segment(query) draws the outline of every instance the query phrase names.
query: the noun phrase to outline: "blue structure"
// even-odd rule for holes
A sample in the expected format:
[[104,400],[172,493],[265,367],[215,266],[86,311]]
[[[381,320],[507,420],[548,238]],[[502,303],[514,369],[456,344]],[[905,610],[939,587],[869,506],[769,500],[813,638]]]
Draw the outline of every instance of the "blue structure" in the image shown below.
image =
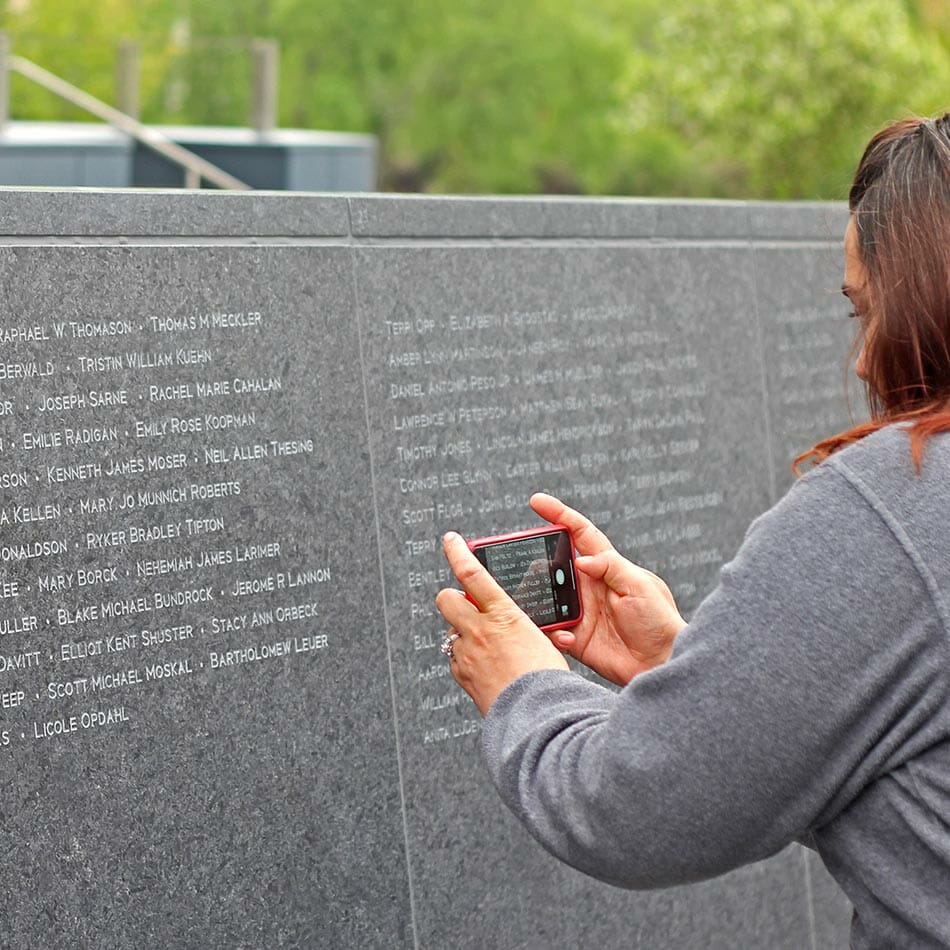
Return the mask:
[[[247,128],[174,126],[155,127],[157,131],[257,189],[299,191],[373,191],[376,187],[377,138],[364,134],[283,129],[260,133]],[[181,187],[184,173],[171,162],[110,126],[94,123],[10,121],[0,132],[0,185],[76,187]]]

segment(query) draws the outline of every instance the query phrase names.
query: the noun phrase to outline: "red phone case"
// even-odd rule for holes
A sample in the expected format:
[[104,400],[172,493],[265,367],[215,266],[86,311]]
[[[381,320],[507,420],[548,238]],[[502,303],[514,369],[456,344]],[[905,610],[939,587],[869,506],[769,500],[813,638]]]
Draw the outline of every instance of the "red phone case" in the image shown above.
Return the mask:
[[[503,534],[483,537],[467,541],[469,548],[473,553],[477,547],[541,536],[562,531],[566,532],[571,541],[571,558],[578,604],[578,616],[574,619],[543,625],[538,628],[545,632],[576,626],[583,619],[584,607],[577,579],[577,572],[573,565],[574,542],[572,533],[566,525],[560,524],[551,524],[533,529],[529,529]],[[466,597],[474,604],[473,599],[466,593]]]

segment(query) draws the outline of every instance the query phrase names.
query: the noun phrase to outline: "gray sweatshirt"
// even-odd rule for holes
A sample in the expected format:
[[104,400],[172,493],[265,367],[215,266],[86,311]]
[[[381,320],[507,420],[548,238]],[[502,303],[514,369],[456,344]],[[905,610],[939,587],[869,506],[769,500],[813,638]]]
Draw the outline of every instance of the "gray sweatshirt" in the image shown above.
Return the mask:
[[495,701],[485,723],[484,748],[492,778],[505,802],[548,850],[578,869],[624,888],[655,888],[707,878],[774,854],[795,839],[816,848],[855,906],[852,947],[950,947],[950,434],[929,441],[920,477],[913,467],[906,432],[892,426],[842,451],[799,480],[783,500],[752,524],[738,553],[680,635],[668,663],[636,678],[619,695],[564,670],[529,673],[512,683]]

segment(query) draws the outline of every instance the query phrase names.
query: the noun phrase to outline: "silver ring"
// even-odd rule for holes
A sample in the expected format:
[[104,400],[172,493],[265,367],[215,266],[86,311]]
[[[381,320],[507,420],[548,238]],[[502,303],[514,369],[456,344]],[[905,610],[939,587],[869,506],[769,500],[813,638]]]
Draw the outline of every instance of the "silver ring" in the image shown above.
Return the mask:
[[459,634],[453,631],[445,635],[442,640],[440,647],[440,652],[450,660],[453,658],[454,642],[459,639]]

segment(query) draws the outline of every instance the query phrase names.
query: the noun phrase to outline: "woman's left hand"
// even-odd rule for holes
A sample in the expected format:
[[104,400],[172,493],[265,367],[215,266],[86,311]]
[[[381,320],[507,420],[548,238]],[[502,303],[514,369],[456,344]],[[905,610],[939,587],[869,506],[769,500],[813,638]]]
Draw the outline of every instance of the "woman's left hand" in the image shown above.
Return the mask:
[[471,552],[462,537],[452,531],[443,537],[444,553],[458,581],[475,603],[468,600],[463,592],[453,589],[442,589],[436,597],[436,606],[459,638],[455,639],[450,663],[453,676],[473,700],[484,717],[503,689],[524,673],[542,669],[570,669],[564,657],[548,638],[515,603]]

